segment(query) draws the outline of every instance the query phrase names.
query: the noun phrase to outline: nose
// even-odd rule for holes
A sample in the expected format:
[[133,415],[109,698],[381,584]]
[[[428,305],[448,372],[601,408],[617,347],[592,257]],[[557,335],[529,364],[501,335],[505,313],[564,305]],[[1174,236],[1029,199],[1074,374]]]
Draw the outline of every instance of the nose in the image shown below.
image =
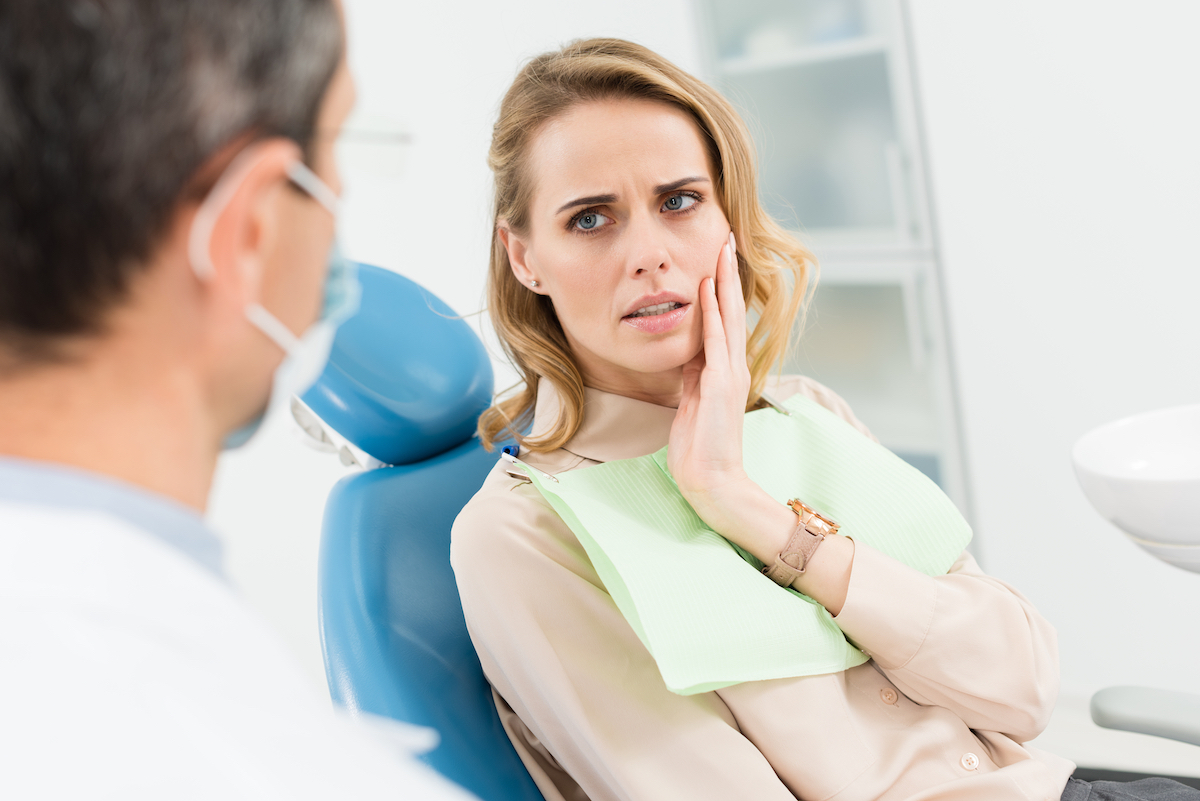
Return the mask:
[[631,277],[645,276],[667,271],[670,267],[670,254],[666,239],[667,233],[657,219],[639,215],[628,223],[625,240],[627,273]]

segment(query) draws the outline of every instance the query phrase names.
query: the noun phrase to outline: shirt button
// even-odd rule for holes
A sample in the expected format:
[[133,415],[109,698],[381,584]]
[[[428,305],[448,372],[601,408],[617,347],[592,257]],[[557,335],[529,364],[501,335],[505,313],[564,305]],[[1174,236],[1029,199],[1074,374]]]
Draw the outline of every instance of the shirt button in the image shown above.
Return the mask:
[[880,691],[881,698],[884,703],[891,705],[896,703],[898,699],[897,693],[892,688],[885,688]]
[[970,771],[976,770],[979,765],[979,758],[973,753],[968,752],[962,756],[960,761],[963,768]]

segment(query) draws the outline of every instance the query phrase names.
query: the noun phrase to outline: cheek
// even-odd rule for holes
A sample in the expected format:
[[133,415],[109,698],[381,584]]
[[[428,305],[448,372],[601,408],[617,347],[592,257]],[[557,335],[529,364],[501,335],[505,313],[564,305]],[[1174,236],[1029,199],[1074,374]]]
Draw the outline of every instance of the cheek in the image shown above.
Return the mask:
[[333,233],[333,224],[327,213],[299,216],[295,223],[279,231],[278,243],[272,254],[270,275],[264,277],[263,292],[266,305],[296,330],[302,329],[318,315],[322,305],[325,273],[327,269],[329,248]]
[[563,248],[560,252],[546,254],[547,258],[540,259],[540,270],[548,278],[547,285],[562,323],[567,327],[573,321],[587,320],[591,321],[609,316],[611,310],[609,301],[614,295],[620,272],[619,268],[614,269],[615,259],[608,253]]
[[695,227],[680,237],[680,264],[697,285],[705,278],[714,276],[721,250],[728,240],[729,226],[719,209],[716,214],[698,222]]

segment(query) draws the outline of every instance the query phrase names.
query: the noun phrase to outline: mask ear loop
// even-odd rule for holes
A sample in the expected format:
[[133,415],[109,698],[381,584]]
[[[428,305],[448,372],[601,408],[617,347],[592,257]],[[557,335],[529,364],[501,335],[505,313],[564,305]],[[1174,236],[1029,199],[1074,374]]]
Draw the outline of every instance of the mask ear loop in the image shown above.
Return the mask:
[[[233,159],[202,203],[194,217],[188,240],[188,256],[191,267],[201,281],[211,281],[216,273],[211,254],[211,240],[217,221],[233,198],[263,145],[256,143],[248,146]],[[292,353],[300,344],[300,339],[273,315],[258,303],[249,303],[245,309],[246,318],[286,353]],[[325,193],[333,193],[305,166],[304,171],[320,184]],[[301,163],[297,162],[288,169],[288,178],[299,183],[293,173],[293,167]],[[325,206],[325,201],[314,194],[315,198]],[[311,191],[304,184],[300,184],[305,191]]]
[[302,162],[297,161],[288,166],[287,173],[289,179],[323,206],[336,218],[338,218],[341,200],[324,181]]
[[243,149],[225,169],[198,209],[189,232],[188,247],[189,261],[198,278],[204,281],[210,280],[216,275],[210,252],[212,236],[218,219],[232,199],[262,146],[257,142]]
[[301,345],[301,340],[277,318],[257,302],[246,305],[245,312],[247,319],[286,353],[290,354]]

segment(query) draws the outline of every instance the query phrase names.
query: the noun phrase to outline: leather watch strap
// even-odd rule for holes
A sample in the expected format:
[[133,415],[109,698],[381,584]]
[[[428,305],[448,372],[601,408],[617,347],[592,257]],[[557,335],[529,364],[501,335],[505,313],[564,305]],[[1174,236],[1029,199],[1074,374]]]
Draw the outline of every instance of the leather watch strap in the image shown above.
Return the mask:
[[765,566],[762,572],[782,587],[790,587],[796,578],[804,573],[810,560],[826,536],[836,534],[840,526],[796,498],[787,503],[798,516],[797,526],[784,548],[776,557],[774,564]]

